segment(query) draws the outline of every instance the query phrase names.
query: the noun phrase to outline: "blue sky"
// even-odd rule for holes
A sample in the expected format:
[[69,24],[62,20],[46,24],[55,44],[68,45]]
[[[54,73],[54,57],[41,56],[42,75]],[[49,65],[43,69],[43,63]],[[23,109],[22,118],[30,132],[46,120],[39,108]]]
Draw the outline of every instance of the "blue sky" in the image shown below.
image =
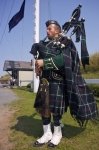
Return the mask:
[[[17,26],[12,29],[10,33],[9,34],[8,23],[9,21],[19,10],[23,1],[24,0],[0,0],[0,76],[4,74],[3,69],[4,61],[7,60],[12,60],[21,61],[19,60],[26,61],[31,61],[32,57],[32,56],[29,52],[31,48],[33,41],[33,10],[34,0],[26,0],[25,10],[25,14],[23,19],[21,20]],[[85,18],[85,26],[87,43],[87,47],[90,55],[96,52],[99,52],[99,1],[97,0],[40,0],[40,39],[43,39],[46,35],[46,31],[45,22],[50,19],[54,19],[56,20],[62,25],[67,21],[70,19],[72,11],[80,4],[82,5],[81,14],[81,18]],[[80,44],[76,43],[75,43],[77,47],[79,54],[80,52]]]

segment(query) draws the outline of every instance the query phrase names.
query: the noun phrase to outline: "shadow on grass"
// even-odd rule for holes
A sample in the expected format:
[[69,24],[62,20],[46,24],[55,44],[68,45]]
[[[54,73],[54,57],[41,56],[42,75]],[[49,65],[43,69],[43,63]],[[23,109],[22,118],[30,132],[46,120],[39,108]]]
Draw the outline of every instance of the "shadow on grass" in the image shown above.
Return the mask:
[[[38,119],[34,118],[36,114],[36,113],[30,116],[21,116],[17,118],[17,124],[16,124],[12,127],[10,128],[15,130],[17,131],[24,132],[26,135],[35,137],[35,138],[39,137],[43,134],[42,127],[42,121]],[[70,125],[66,125],[65,123],[63,130],[63,136],[67,138],[71,138],[79,134],[85,130],[82,128]]]
[[18,131],[23,132],[27,135],[30,136],[34,136],[36,138],[40,136],[41,136],[42,132],[42,124],[41,120],[35,118],[33,117],[37,114],[36,113],[30,116],[21,116],[17,118],[17,123],[13,126],[10,128],[15,130]]
[[79,134],[85,130],[85,128],[78,127],[70,125],[66,125],[65,123],[63,130],[63,136],[67,138],[71,138],[74,137]]

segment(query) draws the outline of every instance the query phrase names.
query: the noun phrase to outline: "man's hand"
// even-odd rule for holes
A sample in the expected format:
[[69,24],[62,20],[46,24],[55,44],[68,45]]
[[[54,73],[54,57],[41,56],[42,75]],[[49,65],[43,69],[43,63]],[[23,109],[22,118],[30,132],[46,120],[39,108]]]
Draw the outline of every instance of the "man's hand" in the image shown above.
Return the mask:
[[43,67],[44,64],[43,59],[38,59],[40,60],[36,60],[35,65],[38,69],[39,68]]
[[41,76],[40,75],[42,71],[42,68],[44,64],[42,59],[38,59],[40,60],[36,60],[35,63],[35,71],[37,76]]

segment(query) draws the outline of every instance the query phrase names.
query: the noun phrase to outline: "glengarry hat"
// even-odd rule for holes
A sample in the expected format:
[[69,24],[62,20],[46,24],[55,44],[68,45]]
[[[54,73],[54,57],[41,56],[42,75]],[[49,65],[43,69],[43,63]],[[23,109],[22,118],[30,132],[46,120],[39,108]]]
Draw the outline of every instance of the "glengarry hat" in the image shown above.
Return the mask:
[[61,28],[60,24],[55,20],[49,20],[45,23],[47,28],[49,25],[54,24],[60,27]]

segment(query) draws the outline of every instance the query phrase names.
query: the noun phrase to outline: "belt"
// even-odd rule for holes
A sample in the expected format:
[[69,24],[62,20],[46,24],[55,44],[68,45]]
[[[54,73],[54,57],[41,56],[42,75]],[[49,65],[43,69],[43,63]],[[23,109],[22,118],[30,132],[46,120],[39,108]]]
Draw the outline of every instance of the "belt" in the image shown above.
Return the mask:
[[44,71],[42,75],[42,77],[47,78],[49,80],[59,80],[59,81],[64,79],[64,77],[65,76],[61,75],[55,71],[56,72],[49,70],[50,71],[46,70],[48,71]]

